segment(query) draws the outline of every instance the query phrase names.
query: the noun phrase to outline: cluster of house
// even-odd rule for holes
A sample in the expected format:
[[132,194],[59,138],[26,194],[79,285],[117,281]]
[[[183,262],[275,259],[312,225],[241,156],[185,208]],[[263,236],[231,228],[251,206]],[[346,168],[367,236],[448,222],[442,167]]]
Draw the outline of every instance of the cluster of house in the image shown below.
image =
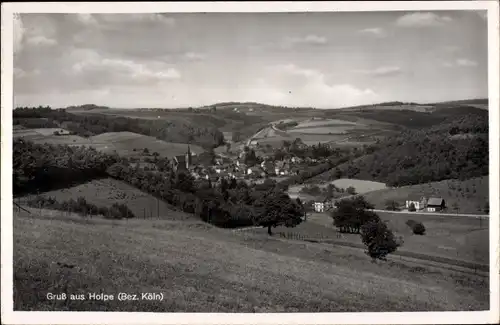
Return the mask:
[[220,156],[215,159],[215,164],[211,166],[204,166],[194,162],[196,154],[193,154],[188,146],[186,154],[173,157],[172,161],[174,170],[180,170],[189,171],[192,176],[196,179],[208,179],[215,181],[225,178],[226,179],[257,179],[269,177],[297,175],[301,169],[299,165],[305,162],[304,158],[294,157],[276,161],[274,162],[270,156],[264,156],[262,163],[251,166],[244,163],[244,154],[232,159],[228,157]]
[[405,208],[409,210],[410,210],[412,206],[415,208],[415,211],[421,211],[436,212],[441,211],[446,208],[446,204],[444,199],[443,198],[431,197],[428,199],[424,197],[421,197],[420,200],[406,200]]
[[[439,212],[446,208],[446,204],[443,198],[432,197],[428,198],[422,197],[418,200],[406,200],[405,205],[406,210],[412,210],[411,206],[415,207],[415,211]],[[334,208],[336,200],[332,199],[320,199],[312,203],[315,212],[323,212],[328,211]]]

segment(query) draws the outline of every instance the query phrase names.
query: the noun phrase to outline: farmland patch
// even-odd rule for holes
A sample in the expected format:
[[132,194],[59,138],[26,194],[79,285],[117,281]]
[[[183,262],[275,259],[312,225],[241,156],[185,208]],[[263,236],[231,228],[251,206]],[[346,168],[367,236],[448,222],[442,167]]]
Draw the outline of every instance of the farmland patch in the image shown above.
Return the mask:
[[[64,189],[56,190],[39,194],[45,197],[52,197],[61,202],[80,197],[84,197],[87,201],[100,207],[111,207],[113,203],[124,204],[129,207],[137,218],[152,218],[159,219],[197,219],[194,215],[186,214],[182,212],[174,210],[172,206],[142,191],[123,182],[109,178],[106,179],[94,180],[90,182]],[[22,202],[31,198],[34,196],[28,196],[21,199]]]

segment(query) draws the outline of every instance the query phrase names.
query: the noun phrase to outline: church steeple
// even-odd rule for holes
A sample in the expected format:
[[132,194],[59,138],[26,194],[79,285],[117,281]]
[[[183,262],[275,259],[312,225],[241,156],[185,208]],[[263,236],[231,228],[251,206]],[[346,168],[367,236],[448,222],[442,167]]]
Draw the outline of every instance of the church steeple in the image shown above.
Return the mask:
[[188,146],[186,156],[186,169],[189,169],[190,165],[191,167],[192,161],[192,156],[190,148],[190,147],[189,143]]

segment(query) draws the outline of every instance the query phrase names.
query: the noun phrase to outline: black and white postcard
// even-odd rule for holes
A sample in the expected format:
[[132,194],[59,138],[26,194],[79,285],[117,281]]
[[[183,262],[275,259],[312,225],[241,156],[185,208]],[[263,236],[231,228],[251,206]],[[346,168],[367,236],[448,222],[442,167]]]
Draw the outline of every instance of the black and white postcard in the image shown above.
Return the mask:
[[499,320],[499,60],[498,1],[368,2],[331,2],[281,2],[11,3],[2,5],[2,219],[2,317],[7,324],[145,323],[192,324],[359,324],[494,323]]

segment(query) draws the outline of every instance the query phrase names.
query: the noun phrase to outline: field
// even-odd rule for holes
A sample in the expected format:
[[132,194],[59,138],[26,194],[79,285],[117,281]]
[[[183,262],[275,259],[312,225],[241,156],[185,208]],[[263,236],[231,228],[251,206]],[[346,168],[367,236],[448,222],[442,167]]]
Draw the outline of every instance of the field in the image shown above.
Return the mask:
[[[114,203],[121,203],[127,205],[132,211],[137,218],[150,218],[171,219],[183,219],[196,218],[192,215],[177,211],[170,205],[142,191],[118,180],[107,178],[93,181],[65,189],[55,190],[41,194],[43,197],[52,197],[61,202],[72,198],[76,200],[80,196],[85,198],[87,202],[92,203],[98,206],[109,207]],[[26,197],[20,200],[22,201],[30,197]]]
[[[424,254],[431,260],[438,258],[457,260],[458,265],[461,261],[489,265],[489,241],[488,218],[481,220],[473,218],[443,216],[424,214],[401,214],[386,212],[377,212],[381,219],[387,221],[390,228],[396,236],[402,236],[404,240],[404,245],[397,250],[405,255]],[[352,234],[340,234],[332,224],[333,220],[328,213],[312,213],[307,216],[307,221],[294,228],[278,227],[274,231],[285,233],[294,233],[307,238],[326,240],[331,240],[337,243],[355,244],[359,247],[363,248],[360,236]],[[404,223],[410,219],[422,222],[426,228],[426,236],[412,235],[411,229]],[[257,229],[253,232],[265,233],[266,229]]]
[[[373,263],[361,250],[346,247],[286,240],[278,237],[219,229],[198,222],[186,221],[144,220],[113,221],[96,218],[86,220],[76,216],[56,217],[48,210],[35,211],[31,214],[22,211],[14,213],[14,310],[132,311],[181,312],[294,312],[421,311],[483,310],[489,308],[488,279],[476,276],[462,275],[444,270],[433,271],[402,260]],[[47,292],[63,292],[65,285],[68,293],[85,295],[90,292],[114,294],[114,301],[74,300],[53,302],[45,299]],[[115,296],[119,292],[136,293],[147,292],[163,294],[163,301],[118,301]],[[58,263],[73,265],[72,269],[58,267]]]
[[336,126],[334,127],[318,127],[298,128],[294,128],[290,130],[288,130],[289,133],[296,134],[347,134],[350,129],[351,131],[352,127],[348,126]]
[[[101,134],[86,138],[74,135],[53,135],[54,131],[64,130],[67,134],[68,130],[60,129],[39,128],[41,129],[23,129],[15,130],[13,134],[14,138],[18,138],[22,137],[36,143],[64,144],[69,145],[86,145],[107,153],[111,153],[115,151],[120,155],[125,156],[138,156],[143,155],[143,151],[146,147],[151,154],[156,151],[162,156],[172,158],[173,156],[185,154],[187,150],[187,144],[167,142],[152,137],[130,132],[110,132]],[[191,152],[194,154],[199,154],[205,151],[200,146],[194,145],[190,145]]]
[[384,189],[387,187],[384,183],[372,181],[353,179],[349,179],[345,178],[343,179],[339,179],[329,182],[337,187],[346,189],[349,187],[354,187],[357,193],[362,194],[378,190]]
[[[144,148],[148,149],[150,153],[157,152],[162,156],[172,158],[173,156],[182,155],[187,152],[187,144],[175,143],[163,141],[152,137],[130,132],[108,132],[91,137],[92,144],[96,149],[108,152],[116,151],[119,155],[127,156],[136,155],[141,155]],[[190,145],[191,152],[194,154],[199,154],[204,151],[201,147],[194,145]]]
[[[75,135],[69,135],[67,130],[59,128],[37,128],[35,129],[17,129],[13,130],[13,139],[21,138],[38,143],[62,144],[67,145],[91,145],[91,140]],[[62,130],[64,135],[54,135],[54,131],[61,131]]]
[[359,130],[367,130],[366,126],[360,123],[336,119],[322,119],[318,120],[314,119],[310,119],[302,122],[293,128],[289,129],[288,132],[295,134],[316,134],[320,135],[325,134],[348,134],[352,131]]
[[[378,209],[384,209],[386,200],[393,200],[403,206],[406,200],[412,199],[418,200],[423,196],[443,197],[450,211],[448,212],[456,212],[466,214],[484,214],[483,209],[489,198],[489,187],[488,176],[463,181],[455,180],[448,180],[437,182],[407,186],[391,189],[378,190],[373,192],[365,193],[364,197]],[[454,205],[458,205],[458,211],[453,210]]]
[[389,124],[383,123],[377,121],[364,119],[353,116],[346,116],[346,119],[338,119],[310,118],[305,120],[303,116],[279,121],[275,121],[272,123],[277,124],[284,121],[288,122],[295,121],[300,122],[297,126],[290,128],[285,131],[279,130],[272,127],[266,127],[253,135],[251,138],[257,140],[260,144],[265,145],[269,144],[275,147],[280,147],[283,141],[290,141],[299,138],[307,145],[316,145],[319,143],[327,143],[341,147],[346,146],[361,146],[375,141],[374,135],[378,135],[383,136],[392,133],[393,126]]

